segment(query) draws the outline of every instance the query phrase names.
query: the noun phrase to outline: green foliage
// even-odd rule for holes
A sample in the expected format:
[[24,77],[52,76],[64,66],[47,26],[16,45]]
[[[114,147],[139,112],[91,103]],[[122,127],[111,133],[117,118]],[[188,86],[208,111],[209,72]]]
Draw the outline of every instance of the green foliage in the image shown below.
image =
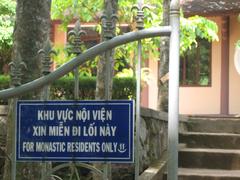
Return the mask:
[[[81,21],[84,22],[94,21],[99,23],[99,19],[103,8],[103,1],[101,0],[90,1],[82,0],[64,0],[66,1],[58,0],[52,0],[52,18],[57,19],[63,20],[65,26],[75,17],[80,17]],[[198,16],[194,16],[189,18],[184,18],[182,15],[181,20],[181,36],[180,53],[182,54],[190,49],[191,49],[192,45],[197,45],[196,38],[201,38],[206,39],[210,41],[218,40],[217,32],[218,30],[216,23],[207,19],[203,17]],[[115,71],[118,71],[122,69],[123,65],[127,63],[134,66],[134,62],[136,58],[137,43],[130,43],[121,46],[115,49]],[[131,0],[127,1],[123,0],[119,0],[118,3],[119,4],[118,17],[119,18],[118,23],[125,23],[129,24],[131,32],[136,30],[136,21],[134,17],[136,16],[136,10],[130,10],[138,2],[135,0]],[[154,0],[151,0],[147,2],[149,9],[144,9],[145,15],[144,22],[145,28],[154,27],[159,26],[162,21],[162,0],[158,1]],[[148,59],[149,56],[148,51],[156,58],[160,57],[159,56],[159,51],[157,50],[159,47],[160,38],[142,39],[143,49],[143,59]],[[117,28],[117,34],[123,33]],[[100,32],[99,24],[97,30]]]
[[51,13],[52,20],[53,19],[60,19],[63,21],[63,25],[66,27],[67,24],[72,21],[72,19],[80,17],[81,21],[83,22],[98,21],[100,12],[103,8],[103,1],[101,0],[93,0],[95,1],[89,0],[52,0]]
[[136,81],[136,79],[131,77],[119,78],[115,77],[113,80],[113,96],[112,94],[113,99],[135,99]]
[[[74,78],[71,76],[66,76],[54,82],[51,86],[51,98],[54,99],[74,99]],[[94,77],[81,77],[79,82],[80,92],[79,97],[85,99],[90,99],[95,96],[94,95],[96,85],[96,78]]]
[[209,41],[205,39],[198,38],[197,41],[198,46],[192,45],[191,50],[188,51],[181,56],[181,67],[182,67],[180,71],[180,81],[181,85],[194,86],[209,86],[211,82],[211,74],[209,66],[210,66],[211,47],[211,43],[207,42]]
[[236,47],[240,49],[240,40],[238,40],[236,44]]
[[[0,75],[0,90],[2,90],[6,89],[10,87],[10,78],[11,77],[7,76]],[[7,100],[4,100],[0,99],[0,104],[7,104]]]
[[3,49],[5,49],[11,47],[12,43],[12,39],[13,27],[14,23],[15,15],[16,2],[12,0],[1,0],[0,3],[0,50]]
[[[73,54],[70,54],[69,52],[69,48],[68,44],[65,48],[62,44],[62,46],[58,46],[54,48],[56,50],[57,54],[57,55],[53,57],[53,61],[55,62],[56,68],[57,68],[66,63],[75,57],[77,57]],[[90,61],[88,61],[84,64],[79,67],[79,70],[80,76],[92,76],[96,75],[96,72],[97,62],[99,58],[100,57],[96,57],[94,60]],[[72,75],[74,74],[69,74]]]
[[[52,84],[51,85],[51,99],[56,100],[62,100],[64,99],[69,100],[74,99],[74,78],[70,76],[65,76],[56,81]],[[129,77],[119,78],[115,77],[113,80],[113,99],[126,99],[135,98],[136,81],[135,78]],[[95,99],[96,79],[96,77],[80,77],[79,80],[80,80],[79,85],[80,91],[79,95],[80,99]],[[8,76],[0,76],[0,90],[6,89],[9,88],[10,77]],[[4,101],[0,101],[1,104]]]
[[11,51],[13,40],[12,36],[13,32],[13,30],[15,15],[16,2],[12,0],[1,0],[0,3],[0,74],[3,74],[3,67],[4,65],[9,63],[10,61],[11,55]]
[[214,22],[203,17],[197,16],[192,16],[194,17],[187,18],[181,17],[181,34],[180,49],[180,53],[182,54],[188,50],[192,48],[190,47],[194,44],[197,45],[197,43],[196,39],[199,38],[208,40],[209,42],[214,41],[218,41],[218,35],[217,37],[218,28],[217,24]]
[[0,75],[0,90],[2,90],[8,88],[9,88],[10,81],[10,77],[8,76],[6,76]]
[[[52,99],[74,99],[74,78],[70,76],[66,76],[58,80],[52,84],[51,89],[51,95]],[[131,78],[127,77],[129,78],[114,78],[113,81],[113,99],[123,99],[134,98],[135,96],[135,78]],[[96,77],[80,77],[79,87],[80,87],[79,95],[80,99],[94,99],[95,97],[96,81]]]
[[[149,68],[141,68],[141,85],[144,86],[150,82],[153,78],[151,71]],[[122,71],[117,73],[115,76],[117,78],[134,78],[135,76],[133,69],[129,69],[126,68],[122,69]]]

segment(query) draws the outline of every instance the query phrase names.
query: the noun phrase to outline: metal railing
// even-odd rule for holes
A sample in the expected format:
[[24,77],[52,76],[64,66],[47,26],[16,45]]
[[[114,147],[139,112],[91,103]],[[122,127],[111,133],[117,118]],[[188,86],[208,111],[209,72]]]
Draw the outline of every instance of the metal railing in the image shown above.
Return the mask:
[[[138,21],[138,31],[126,33],[126,34],[114,37],[91,48],[82,53],[81,51],[73,51],[76,57],[71,60],[60,67],[53,72],[47,71],[51,63],[49,54],[52,53],[50,45],[47,45],[48,48],[39,52],[44,53],[45,60],[43,62],[46,68],[42,72],[43,76],[31,82],[15,87],[0,91],[0,99],[5,99],[14,98],[16,101],[18,96],[25,94],[29,92],[40,88],[44,88],[44,92],[41,100],[48,100],[49,83],[50,84],[69,72],[74,71],[75,77],[75,99],[78,99],[79,86],[78,77],[78,67],[83,64],[104,52],[108,52],[109,49],[113,49],[121,45],[135,41],[138,41],[138,55],[137,78],[138,76],[137,85],[137,100],[136,115],[137,119],[136,122],[137,130],[136,134],[135,169],[135,179],[137,180],[139,176],[139,155],[138,151],[139,141],[140,107],[140,94],[141,62],[141,39],[162,36],[170,36],[170,52],[169,75],[169,111],[168,134],[169,143],[168,148],[168,180],[177,180],[178,156],[178,113],[178,102],[179,94],[178,96],[179,78],[179,12],[179,0],[171,0],[170,21],[170,26],[164,26],[155,28],[143,29],[142,22]],[[59,170],[70,166],[76,175],[80,180],[77,170],[78,167],[83,167],[89,169],[99,175],[104,179],[108,179],[107,173],[109,173],[106,166],[103,171],[84,163],[65,163],[53,168],[49,173],[42,172],[47,177],[51,177],[55,179],[62,179],[53,173]],[[143,1],[140,0],[138,6],[136,6],[138,10],[138,18],[142,19],[143,7]],[[79,30],[77,35],[79,36],[84,32],[81,32],[80,23],[75,26]],[[79,46],[80,39],[75,39],[75,46]],[[15,171],[16,167],[14,164],[11,171]],[[15,156],[11,158],[14,163]],[[72,34],[77,33],[73,31]]]

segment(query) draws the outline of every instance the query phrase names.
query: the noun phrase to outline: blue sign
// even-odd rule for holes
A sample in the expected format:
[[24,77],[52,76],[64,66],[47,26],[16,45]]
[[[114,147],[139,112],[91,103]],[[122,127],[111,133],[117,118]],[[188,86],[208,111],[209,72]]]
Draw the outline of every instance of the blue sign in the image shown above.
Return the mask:
[[19,161],[72,161],[95,162],[133,162],[134,126],[134,105],[133,101],[123,100],[125,101],[18,101],[17,106],[17,132],[16,159]]

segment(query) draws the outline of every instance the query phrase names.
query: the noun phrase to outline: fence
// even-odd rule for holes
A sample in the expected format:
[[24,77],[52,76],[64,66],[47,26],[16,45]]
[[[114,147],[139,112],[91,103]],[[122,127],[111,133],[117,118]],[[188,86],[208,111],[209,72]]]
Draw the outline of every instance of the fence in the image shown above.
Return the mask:
[[[12,72],[16,87],[0,91],[0,98],[5,99],[14,98],[15,103],[16,105],[17,97],[40,88],[44,88],[42,95],[41,100],[47,100],[49,96],[49,85],[59,78],[72,71],[75,71],[75,84],[74,89],[75,99],[78,99],[79,84],[78,71],[78,67],[87,61],[105,52],[106,54],[106,63],[108,64],[106,72],[105,100],[110,100],[109,86],[108,81],[109,82],[110,73],[111,53],[108,51],[118,46],[134,41],[138,41],[137,85],[136,106],[136,119],[135,166],[135,179],[139,179],[139,164],[140,130],[140,98],[141,58],[142,60],[141,52],[142,50],[141,39],[162,36],[170,36],[170,53],[169,76],[169,93],[168,138],[168,158],[169,156],[168,165],[168,180],[177,180],[178,154],[177,150],[178,142],[178,105],[179,67],[179,0],[171,0],[170,21],[170,26],[166,26],[141,30],[143,27],[143,2],[140,0],[137,7],[138,11],[137,15],[138,21],[137,20],[139,30],[135,32],[131,32],[115,37],[107,38],[109,39],[87,50],[83,54],[79,51],[73,51],[77,56],[53,72],[50,72],[51,59],[50,58],[50,53],[53,53],[49,44],[46,44],[45,48],[39,52],[44,54],[42,74],[43,73],[42,77],[31,82],[21,85],[19,75],[21,72],[20,66],[24,66],[20,59],[18,63],[19,67],[12,70],[15,72]],[[43,167],[42,176],[42,180],[50,176],[56,179],[62,179],[54,174],[57,170],[64,168],[69,167],[72,173],[76,175],[77,179],[80,179],[77,169],[79,167],[84,167],[94,172],[104,179],[111,179],[110,163],[104,164],[104,169],[98,169],[86,163],[75,163],[71,163],[61,164],[52,169],[49,174],[46,174],[47,164],[45,164],[45,170]],[[73,43],[74,47],[76,47],[80,44],[79,37],[82,33],[77,22],[75,30],[79,30],[69,33],[74,35],[75,39]],[[14,180],[16,176],[16,169],[15,154],[11,157],[12,171],[12,179]],[[108,30],[112,28],[112,21],[102,26]],[[13,132],[13,137],[15,137],[15,132]],[[13,148],[15,149],[15,144],[13,144]]]

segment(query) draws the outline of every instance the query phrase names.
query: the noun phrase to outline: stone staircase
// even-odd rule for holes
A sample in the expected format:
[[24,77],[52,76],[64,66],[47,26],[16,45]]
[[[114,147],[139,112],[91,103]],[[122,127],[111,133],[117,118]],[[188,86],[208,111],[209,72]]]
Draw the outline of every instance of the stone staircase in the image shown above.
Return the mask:
[[187,131],[181,133],[179,137],[181,143],[187,144],[179,150],[179,180],[240,180],[240,118],[230,117],[191,117],[188,121],[186,125],[187,127]]

